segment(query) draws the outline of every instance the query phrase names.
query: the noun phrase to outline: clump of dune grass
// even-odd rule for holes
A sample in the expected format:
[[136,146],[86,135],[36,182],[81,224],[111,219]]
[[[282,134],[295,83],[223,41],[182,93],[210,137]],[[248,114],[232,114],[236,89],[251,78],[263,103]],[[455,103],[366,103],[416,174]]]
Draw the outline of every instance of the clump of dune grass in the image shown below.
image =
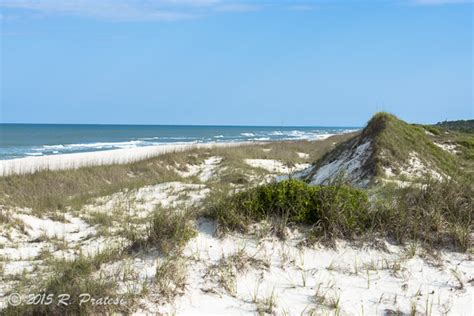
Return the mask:
[[229,195],[223,194],[211,196],[208,205],[209,215],[216,218],[223,228],[246,231],[251,223],[273,218],[283,219],[285,224],[298,223],[313,225],[314,229],[321,234],[331,236],[349,236],[364,230],[370,222],[368,215],[368,197],[364,191],[342,184],[326,186],[311,186],[299,180],[291,179],[277,183],[273,183],[253,188],[237,193]]
[[227,256],[223,256],[216,264],[210,266],[205,276],[213,281],[223,288],[228,294],[234,296],[237,290],[237,277],[238,273],[246,273],[250,268],[261,269],[269,269],[269,263],[261,259],[249,255],[244,248],[240,248],[234,253]]
[[131,250],[136,250],[149,247],[156,247],[165,254],[178,253],[186,243],[189,240],[196,235],[193,221],[195,218],[195,214],[194,210],[177,210],[165,209],[161,207],[157,207],[149,218],[145,237],[132,238]]
[[9,223],[9,218],[4,210],[0,208],[0,224],[4,224]]
[[158,264],[156,270],[155,278],[155,282],[157,286],[157,290],[161,297],[168,301],[170,301],[180,293],[184,292],[186,284],[187,274],[187,264],[186,260],[182,257],[178,256],[170,256],[163,261]]
[[379,230],[401,242],[412,240],[418,240],[429,246],[448,245],[450,244],[463,251],[469,250],[472,246],[471,238],[474,228],[474,214],[473,201],[474,191],[472,186],[467,178],[460,177],[444,181],[436,181],[429,179],[421,183],[416,183],[404,188],[398,187],[386,187],[382,189],[374,206],[374,225]]
[[193,227],[192,220],[194,218],[192,211],[182,210],[171,212],[167,210],[159,208],[153,214],[151,225],[149,227],[147,242],[154,245],[158,245],[163,252],[168,253],[175,249],[179,249],[184,246],[187,241],[196,235],[196,232]]
[[94,225],[98,225],[106,227],[108,227],[112,226],[114,219],[113,215],[103,212],[91,212],[88,219],[89,224]]
[[274,291],[274,289],[270,294],[265,297],[261,299],[257,299],[256,302],[257,308],[256,306],[256,311],[257,315],[272,315],[277,314],[275,310],[277,306],[277,297]]

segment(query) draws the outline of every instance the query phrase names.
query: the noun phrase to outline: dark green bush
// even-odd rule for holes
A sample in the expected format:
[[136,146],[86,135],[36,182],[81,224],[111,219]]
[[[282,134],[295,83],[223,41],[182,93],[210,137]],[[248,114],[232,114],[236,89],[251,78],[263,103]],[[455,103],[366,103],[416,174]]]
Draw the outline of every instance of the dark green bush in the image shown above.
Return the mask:
[[364,191],[343,185],[319,186],[311,186],[299,180],[290,179],[278,183],[274,183],[257,187],[229,196],[222,196],[210,206],[211,215],[219,220],[222,226],[245,231],[249,223],[272,217],[282,218],[289,223],[303,223],[317,226],[322,232],[346,236],[365,228],[369,222],[368,211],[368,198]]

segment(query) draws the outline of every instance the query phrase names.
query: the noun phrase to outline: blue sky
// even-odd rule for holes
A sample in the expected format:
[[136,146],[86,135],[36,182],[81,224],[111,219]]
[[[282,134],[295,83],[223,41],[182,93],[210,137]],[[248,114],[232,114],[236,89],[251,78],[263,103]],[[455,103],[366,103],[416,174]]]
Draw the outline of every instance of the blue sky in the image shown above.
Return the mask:
[[440,0],[358,1],[315,1],[132,0],[0,0],[1,40],[1,103],[0,122],[57,123],[182,124],[281,125],[326,125],[359,126],[364,124],[375,111],[389,111],[408,121],[425,123],[473,117],[473,1]]

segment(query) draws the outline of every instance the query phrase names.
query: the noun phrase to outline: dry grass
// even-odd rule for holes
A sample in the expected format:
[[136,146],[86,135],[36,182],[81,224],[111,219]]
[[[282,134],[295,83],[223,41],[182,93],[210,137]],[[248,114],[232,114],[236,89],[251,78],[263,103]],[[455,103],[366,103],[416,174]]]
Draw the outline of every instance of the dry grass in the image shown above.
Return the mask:
[[[55,300],[52,304],[24,304],[17,306],[10,306],[2,311],[2,315],[80,315],[101,314],[113,312],[123,311],[124,306],[108,305],[94,305],[89,302],[80,304],[81,294],[86,293],[97,298],[107,296],[114,296],[116,284],[113,280],[92,275],[99,269],[102,264],[119,258],[119,253],[115,250],[107,250],[91,258],[81,256],[72,261],[64,260],[53,260],[49,262],[47,275],[49,275],[44,282],[36,278],[32,279],[27,278],[23,278],[22,282],[22,287],[17,287],[14,291],[26,295],[30,293],[52,295]],[[58,298],[60,294],[66,294],[71,295],[67,305],[58,304]]]
[[170,301],[179,294],[184,292],[186,284],[187,274],[187,263],[184,258],[177,256],[172,256],[167,258],[163,261],[158,264],[156,270],[155,281],[159,295],[167,301]]
[[148,230],[146,244],[148,245],[157,246],[163,252],[168,254],[172,252],[178,252],[186,243],[190,239],[196,235],[193,225],[193,221],[195,218],[194,212],[190,210],[175,211],[163,209],[158,207],[153,214],[151,220]]
[[377,192],[378,196],[373,206],[373,225],[375,229],[395,238],[398,242],[413,241],[419,241],[425,246],[433,247],[442,246],[452,247],[464,251],[472,250],[473,242],[470,238],[474,225],[474,213],[473,202],[474,190],[470,182],[464,178],[440,182],[428,179],[423,185],[414,185],[404,188],[394,188],[386,187]]
[[269,263],[261,259],[248,255],[244,248],[242,248],[237,250],[234,254],[221,258],[217,264],[210,266],[206,274],[206,277],[212,280],[224,289],[229,295],[234,296],[236,295],[236,290],[237,286],[236,282],[238,273],[245,273],[249,268],[262,269],[269,269]]

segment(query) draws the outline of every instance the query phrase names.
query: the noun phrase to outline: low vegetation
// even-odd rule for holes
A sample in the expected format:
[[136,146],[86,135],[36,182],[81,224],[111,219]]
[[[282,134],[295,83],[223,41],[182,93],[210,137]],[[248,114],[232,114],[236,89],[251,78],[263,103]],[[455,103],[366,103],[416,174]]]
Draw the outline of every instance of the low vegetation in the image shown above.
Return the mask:
[[[25,279],[22,287],[17,289],[19,293],[23,292],[50,295],[56,300],[51,304],[23,304],[19,306],[10,306],[1,313],[7,315],[81,315],[117,313],[127,313],[132,305],[131,301],[139,294],[118,294],[116,290],[118,280],[111,276],[104,276],[100,270],[103,265],[117,261],[128,256],[152,249],[156,249],[168,257],[157,266],[156,283],[160,295],[166,299],[170,299],[183,290],[186,278],[185,261],[180,255],[180,251],[187,241],[196,234],[193,225],[194,213],[190,211],[176,212],[178,211],[158,207],[147,220],[149,224],[144,238],[132,238],[131,245],[122,249],[118,248],[104,251],[92,257],[81,255],[73,259],[52,259],[49,255],[44,258],[47,262],[48,271],[45,275],[51,275],[44,280]],[[125,304],[94,304],[90,301],[81,303],[83,293],[89,294],[93,298],[110,297],[114,299],[124,299]],[[68,305],[58,304],[57,300],[63,292],[69,294]]]
[[435,126],[435,127],[439,127],[445,129],[447,129],[453,131],[465,132],[470,133],[474,133],[474,120],[470,119],[472,120],[462,120],[450,121],[438,122]]
[[261,186],[228,196],[224,195],[212,196],[209,203],[209,209],[210,215],[218,220],[223,227],[245,231],[252,222],[264,220],[282,219],[284,224],[293,223],[300,223],[313,225],[325,235],[338,236],[349,236],[358,231],[366,230],[369,220],[367,211],[368,205],[368,199],[367,194],[360,190],[341,184],[326,186],[311,186],[299,180],[291,179],[280,182]]
[[227,256],[222,257],[217,263],[209,267],[204,277],[214,282],[223,288],[230,296],[235,296],[237,289],[237,275],[240,273],[244,273],[251,268],[264,270],[269,268],[269,263],[266,262],[253,256],[249,256],[246,252],[244,248],[240,248],[234,253],[226,257]]
[[439,125],[432,126],[424,125],[423,128],[428,131],[430,140],[437,144],[452,147],[451,156],[453,156],[456,161],[457,169],[469,177],[474,184],[474,130],[444,128],[444,125],[438,126]]
[[[273,183],[249,189],[235,194],[222,194],[211,196],[208,202],[210,215],[218,220],[222,228],[247,232],[253,223],[264,221],[286,225],[292,223],[306,224],[310,227],[308,236],[310,240],[332,239],[336,237],[352,238],[372,234],[393,238],[401,243],[408,241],[418,241],[430,247],[445,246],[452,246],[461,251],[468,251],[472,246],[471,235],[474,227],[473,200],[474,193],[470,184],[461,180],[440,182],[427,179],[425,184],[418,183],[408,187],[387,186],[370,193],[372,197],[370,203],[366,192],[340,183],[324,186],[311,186],[298,180],[291,179],[277,183]],[[280,231],[275,224],[275,232]]]
[[160,208],[156,209],[151,218],[151,222],[148,228],[147,239],[143,242],[139,241],[137,242],[149,246],[156,246],[163,252],[167,254],[173,251],[180,250],[186,243],[190,239],[196,235],[196,231],[194,230],[192,221],[195,217],[192,211],[184,210],[180,211],[168,210]]
[[441,182],[429,179],[424,183],[417,183],[407,187],[386,187],[381,190],[375,207],[377,211],[374,215],[374,221],[379,226],[379,230],[401,242],[408,241],[420,241],[427,246],[450,246],[462,251],[468,251],[473,247],[472,233],[474,229],[474,205],[473,201],[474,191],[471,184],[464,177]]
[[[116,251],[108,251],[91,258],[81,256],[72,261],[68,260],[52,260],[49,265],[50,276],[43,282],[37,282],[40,280],[28,280],[32,284],[25,288],[27,292],[23,294],[23,302],[30,297],[28,295],[34,293],[37,299],[41,299],[45,302],[50,299],[51,303],[34,304],[34,303],[23,304],[16,306],[11,305],[1,312],[4,315],[79,315],[104,314],[113,311],[124,311],[125,306],[113,305],[94,304],[85,297],[80,295],[86,293],[93,297],[103,297],[113,294],[116,287],[116,281],[110,278],[103,278],[92,275],[99,269],[101,264],[118,257]],[[67,298],[63,294],[69,295]]]
[[87,202],[90,198],[114,193],[122,190],[136,188],[151,184],[177,180],[180,178],[171,170],[164,168],[160,162],[149,160],[127,165],[118,165],[87,167],[75,170],[57,171],[43,171],[28,175],[14,175],[0,178],[0,189],[1,203],[10,206],[28,207],[39,213],[47,211],[64,210],[69,207],[78,209]]
[[176,296],[180,293],[183,293],[185,289],[187,276],[186,264],[186,260],[181,257],[177,256],[170,256],[163,261],[158,264],[156,270],[155,278],[155,282],[157,286],[157,291],[160,296],[166,301],[170,301]]

